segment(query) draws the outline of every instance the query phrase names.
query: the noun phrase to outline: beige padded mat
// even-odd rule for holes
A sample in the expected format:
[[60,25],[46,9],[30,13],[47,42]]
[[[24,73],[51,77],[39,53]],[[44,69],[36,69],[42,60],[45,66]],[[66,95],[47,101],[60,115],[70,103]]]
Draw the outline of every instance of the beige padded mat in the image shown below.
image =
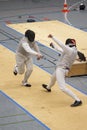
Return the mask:
[[[30,82],[33,86],[30,88],[26,88],[20,85],[23,77],[18,75],[19,76],[14,76],[12,72],[13,71],[13,67],[15,63],[15,54],[10,51],[2,46],[0,46],[0,55],[1,63],[0,68],[1,66],[0,83],[0,89],[10,96],[12,98],[26,109],[36,117],[44,123],[52,130],[87,130],[87,97],[83,94],[74,89],[68,85],[67,86],[72,90],[82,99],[83,103],[83,105],[79,107],[73,108],[70,107],[70,105],[73,101],[72,99],[60,91],[57,84],[54,86],[51,93],[46,93],[41,86],[42,83],[48,83],[50,78],[50,75],[42,70],[36,66],[34,66],[34,70],[30,78]],[[65,41],[66,37],[72,37],[76,39],[78,44],[78,46],[81,50],[86,48],[87,34],[87,33],[84,32],[69,26],[57,21],[49,21],[47,22],[28,23],[20,24],[16,24],[10,25],[10,27],[21,33],[24,33],[26,29],[30,29],[35,30],[36,34],[36,40],[37,40],[44,44],[48,46],[50,41],[47,37],[49,33],[51,33],[58,37],[63,41]],[[83,41],[82,39],[83,36]]]

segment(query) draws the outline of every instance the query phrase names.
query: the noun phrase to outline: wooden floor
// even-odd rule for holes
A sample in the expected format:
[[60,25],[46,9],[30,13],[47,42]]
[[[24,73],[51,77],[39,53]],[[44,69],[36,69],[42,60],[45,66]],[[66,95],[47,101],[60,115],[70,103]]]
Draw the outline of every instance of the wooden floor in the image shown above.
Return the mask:
[[[45,124],[52,130],[78,130],[76,129],[83,130],[87,130],[87,96],[79,92],[73,88],[71,86],[67,85],[72,90],[80,97],[83,102],[83,105],[79,107],[73,108],[70,107],[70,104],[74,101],[69,97],[60,91],[57,84],[54,86],[51,93],[46,93],[41,86],[42,83],[48,83],[50,78],[50,75],[43,70],[34,65],[34,70],[30,78],[30,82],[33,86],[30,88],[26,88],[22,86],[21,87],[21,83],[23,76],[17,75],[19,76],[14,76],[12,72],[15,62],[15,54],[6,48],[2,46],[0,46],[0,58],[1,62],[0,69],[1,67],[0,76],[0,89],[3,91],[18,103],[31,113],[37,118]],[[48,46],[51,41],[51,40],[47,38],[48,34],[51,33],[64,42],[67,37],[71,37],[76,39],[78,48],[84,52],[86,55],[87,51],[86,50],[87,46],[86,41],[87,43],[87,33],[74,28],[57,21],[49,21],[47,22],[28,23],[20,24],[12,24],[8,26],[12,28],[19,32],[24,33],[26,29],[31,29],[35,31],[36,33],[36,40],[45,45]]]

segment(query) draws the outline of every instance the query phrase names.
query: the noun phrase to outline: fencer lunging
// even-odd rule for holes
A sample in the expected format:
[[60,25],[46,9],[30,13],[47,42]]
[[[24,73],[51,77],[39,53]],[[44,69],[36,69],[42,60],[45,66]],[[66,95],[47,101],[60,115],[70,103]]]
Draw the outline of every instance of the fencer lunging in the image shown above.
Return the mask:
[[76,43],[75,39],[68,38],[65,43],[65,45],[59,40],[55,38],[55,37],[50,34],[50,35],[47,37],[52,38],[52,40],[57,44],[51,43],[50,46],[51,46],[56,49],[56,50],[61,51],[61,56],[59,62],[58,60],[57,66],[55,71],[51,77],[51,79],[48,85],[44,84],[42,84],[42,87],[46,89],[49,92],[51,92],[51,87],[55,84],[56,80],[58,84],[60,89],[65,93],[73,98],[76,101],[72,104],[70,105],[73,107],[78,106],[82,104],[82,101],[78,98],[76,94],[74,94],[71,90],[66,87],[65,77],[67,76],[70,69],[76,59],[77,55],[77,52]]

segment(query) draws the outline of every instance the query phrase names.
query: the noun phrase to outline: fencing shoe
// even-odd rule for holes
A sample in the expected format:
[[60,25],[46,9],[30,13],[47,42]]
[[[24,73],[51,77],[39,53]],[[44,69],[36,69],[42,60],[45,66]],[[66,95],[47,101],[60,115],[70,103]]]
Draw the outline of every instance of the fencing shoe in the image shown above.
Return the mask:
[[26,82],[24,83],[22,80],[22,86],[28,87],[32,87],[30,86],[32,85]]
[[48,89],[46,84],[42,84],[43,89],[44,88],[49,92],[51,92],[51,89]]
[[72,105],[71,103],[71,107],[74,107],[82,105],[82,101],[75,101]]
[[18,73],[18,68],[16,64],[13,71],[14,75],[17,75]]

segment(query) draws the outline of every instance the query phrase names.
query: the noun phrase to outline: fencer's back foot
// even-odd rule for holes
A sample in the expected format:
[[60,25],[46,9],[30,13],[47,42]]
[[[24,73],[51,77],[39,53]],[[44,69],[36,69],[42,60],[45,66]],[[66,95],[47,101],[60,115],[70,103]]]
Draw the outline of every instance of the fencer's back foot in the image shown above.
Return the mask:
[[17,73],[17,72],[13,72],[13,73],[16,77]]
[[27,84],[23,86],[27,87],[31,87],[33,85],[29,84]]
[[13,71],[14,76],[15,74],[15,77],[18,73],[18,68],[16,64]]
[[29,87],[33,86],[32,85],[26,82],[24,84],[22,81],[22,86]]

